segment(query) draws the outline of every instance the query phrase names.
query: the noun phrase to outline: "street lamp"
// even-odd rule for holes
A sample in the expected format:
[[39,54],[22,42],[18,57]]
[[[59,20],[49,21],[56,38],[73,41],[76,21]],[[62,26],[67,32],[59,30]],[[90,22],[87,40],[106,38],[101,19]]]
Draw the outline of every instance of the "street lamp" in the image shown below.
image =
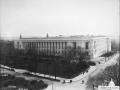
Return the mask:
[[52,90],[53,90],[53,80],[52,82]]
[[94,90],[94,86],[95,86],[93,83],[93,90]]
[[2,68],[2,74],[3,72],[2,76],[4,76],[4,68]]

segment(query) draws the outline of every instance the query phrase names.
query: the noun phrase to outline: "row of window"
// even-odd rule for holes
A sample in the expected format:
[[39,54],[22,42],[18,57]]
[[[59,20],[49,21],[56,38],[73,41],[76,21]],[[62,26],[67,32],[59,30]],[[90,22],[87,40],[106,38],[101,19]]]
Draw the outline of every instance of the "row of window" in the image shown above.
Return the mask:
[[[89,49],[89,42],[85,42],[85,49]],[[76,47],[76,42],[73,42],[73,46],[75,50],[77,46]]]
[[21,49],[21,45],[18,41],[17,44],[17,46],[16,47],[20,49]]
[[[53,49],[67,49],[67,42],[23,42],[23,47],[26,48],[24,47],[35,48],[40,48]],[[85,49],[89,49],[89,42],[86,42],[85,45]],[[77,45],[76,47],[76,42],[73,42],[73,46],[76,50]],[[20,48],[20,46],[21,46],[19,42],[17,42],[17,47]]]
[[67,42],[23,42],[23,46],[26,47],[34,48],[32,47],[37,48],[46,48],[49,49],[47,48],[52,49],[66,49],[67,47]]

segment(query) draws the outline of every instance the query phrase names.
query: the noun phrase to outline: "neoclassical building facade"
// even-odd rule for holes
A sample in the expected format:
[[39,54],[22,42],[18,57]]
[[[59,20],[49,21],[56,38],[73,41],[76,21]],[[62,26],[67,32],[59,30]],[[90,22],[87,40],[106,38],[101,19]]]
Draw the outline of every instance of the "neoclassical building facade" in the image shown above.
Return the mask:
[[88,51],[90,52],[88,54],[92,57],[90,58],[95,58],[109,51],[111,51],[111,40],[108,38],[104,36],[88,36],[90,35],[84,36],[85,35],[77,36],[73,36],[65,37],[61,36],[57,37],[48,37],[48,34],[46,37],[36,38],[22,38],[20,34],[20,38],[18,40],[14,40],[14,47],[19,49],[34,48],[35,48],[39,51],[37,52],[44,53],[50,55],[52,55],[54,53],[56,55],[63,55],[65,50],[70,46],[70,47],[77,48],[75,47],[79,46],[87,50]]

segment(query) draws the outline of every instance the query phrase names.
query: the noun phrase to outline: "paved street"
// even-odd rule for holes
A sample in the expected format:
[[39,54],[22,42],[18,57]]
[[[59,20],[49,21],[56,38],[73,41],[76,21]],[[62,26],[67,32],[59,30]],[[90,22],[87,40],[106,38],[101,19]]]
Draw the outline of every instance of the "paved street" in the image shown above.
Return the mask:
[[[96,75],[97,73],[101,72],[101,70],[103,70],[105,67],[116,63],[116,60],[113,58],[110,59],[110,60],[103,64],[99,64],[96,66],[96,70],[84,78],[76,82],[74,82],[70,84],[70,83],[65,83],[66,84],[58,83],[58,82],[54,82],[53,87],[54,87],[54,90],[85,90],[86,84],[85,84],[89,76],[93,76],[93,75]],[[47,89],[44,90],[52,90],[52,85],[49,86]],[[85,83],[84,84],[81,84],[83,79]],[[52,84],[52,83],[51,83]],[[50,88],[51,88],[51,89]]]
[[[5,69],[0,68],[1,70],[1,72],[8,73],[16,76],[17,77],[23,77],[28,80],[42,80],[40,78],[29,76],[25,75],[21,73],[16,72]],[[45,83],[50,84],[51,84],[51,81],[50,80],[42,79]]]

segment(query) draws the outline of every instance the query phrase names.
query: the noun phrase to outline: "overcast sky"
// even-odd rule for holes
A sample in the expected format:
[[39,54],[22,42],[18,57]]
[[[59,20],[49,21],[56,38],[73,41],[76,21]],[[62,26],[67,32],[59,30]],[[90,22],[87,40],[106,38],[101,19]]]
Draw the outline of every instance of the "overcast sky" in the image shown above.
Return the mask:
[[0,27],[1,31],[1,36],[10,37],[19,36],[20,34],[24,37],[29,36],[46,36],[47,32],[49,36],[66,35],[88,35],[86,34],[95,35],[118,35],[119,33],[119,0],[0,0],[1,8],[0,10],[1,16],[0,15],[1,21]]

